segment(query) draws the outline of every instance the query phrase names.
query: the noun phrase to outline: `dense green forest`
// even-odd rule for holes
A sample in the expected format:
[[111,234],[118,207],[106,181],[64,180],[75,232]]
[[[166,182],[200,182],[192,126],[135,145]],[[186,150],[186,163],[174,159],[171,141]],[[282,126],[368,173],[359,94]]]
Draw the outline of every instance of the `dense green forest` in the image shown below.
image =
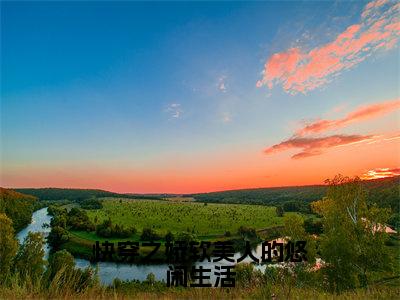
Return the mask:
[[4,213],[10,217],[13,222],[13,226],[16,231],[20,230],[29,224],[31,221],[32,214],[34,210],[37,199],[36,197],[19,193],[12,190],[5,189],[0,187],[0,213]]
[[[282,207],[284,211],[296,211],[306,213],[311,213],[310,203],[321,199],[325,196],[327,189],[327,185],[314,185],[310,186],[286,187],[269,188],[247,189],[195,194],[191,195],[195,200],[200,202],[219,203],[258,204],[272,206],[278,206]],[[384,208],[390,208],[392,215],[388,223],[395,227],[399,228],[400,198],[400,176],[395,177],[364,181],[362,183],[366,190],[367,203],[371,205],[375,204],[379,207]]]
[[314,185],[312,186],[285,187],[267,188],[247,189],[216,192],[197,194],[192,195],[196,201],[206,202],[221,203],[252,204],[269,205],[282,205],[287,202],[308,203],[321,199],[326,194],[326,187],[322,185]]
[[46,200],[57,201],[61,200],[80,201],[92,198],[117,197],[122,198],[148,199],[160,199],[160,197],[154,196],[143,195],[123,194],[116,193],[103,190],[89,189],[81,189],[49,188],[21,188],[17,189],[14,189],[15,191],[29,195],[35,196],[41,200]]

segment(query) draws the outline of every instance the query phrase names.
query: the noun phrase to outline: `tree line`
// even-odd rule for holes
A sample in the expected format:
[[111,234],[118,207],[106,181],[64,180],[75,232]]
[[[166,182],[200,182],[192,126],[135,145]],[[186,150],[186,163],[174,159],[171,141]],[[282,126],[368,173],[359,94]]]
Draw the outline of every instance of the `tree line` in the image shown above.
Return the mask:
[[25,195],[5,188],[0,188],[0,213],[3,213],[10,217],[13,221],[13,227],[17,232],[25,227],[31,222],[32,214],[38,201],[37,198],[29,195]]

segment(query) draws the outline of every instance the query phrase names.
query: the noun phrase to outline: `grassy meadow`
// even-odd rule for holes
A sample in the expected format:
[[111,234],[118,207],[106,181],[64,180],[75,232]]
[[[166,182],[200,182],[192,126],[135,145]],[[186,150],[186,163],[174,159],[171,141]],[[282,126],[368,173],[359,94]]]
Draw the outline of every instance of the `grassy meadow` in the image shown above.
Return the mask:
[[[261,229],[281,225],[284,219],[277,217],[275,207],[256,205],[224,204],[208,204],[192,202],[165,201],[149,200],[132,200],[111,198],[103,200],[103,208],[98,210],[87,210],[89,218],[95,223],[100,223],[111,217],[112,222],[127,227],[135,227],[139,233],[144,228],[152,228],[159,234],[164,235],[169,231],[176,233],[188,231],[204,238],[223,235],[228,231],[234,235],[240,226],[246,226]],[[89,233],[85,236],[90,239],[94,236]]]
[[[275,232],[274,229],[283,225],[284,218],[276,216],[276,207],[261,205],[227,204],[204,203],[194,202],[190,197],[175,198],[160,200],[130,199],[112,197],[102,198],[102,209],[85,209],[90,221],[98,225],[111,218],[112,224],[122,226],[126,228],[135,228],[136,232],[128,237],[101,237],[94,231],[69,229],[69,238],[67,242],[62,244],[62,248],[67,250],[75,256],[90,259],[92,255],[92,246],[95,241],[117,242],[126,240],[133,241],[141,241],[141,234],[144,228],[150,228],[160,236],[159,240],[162,244],[159,252],[164,253],[165,235],[170,231],[176,236],[185,231],[195,235],[198,241],[211,241],[240,238],[238,231],[240,226],[254,228],[260,237],[265,238],[270,237],[270,231]],[[141,247],[141,254],[147,254],[153,248]],[[153,259],[162,261],[165,257],[156,255]],[[63,205],[59,207],[69,209],[72,207]],[[284,215],[299,214],[292,212],[288,212]]]

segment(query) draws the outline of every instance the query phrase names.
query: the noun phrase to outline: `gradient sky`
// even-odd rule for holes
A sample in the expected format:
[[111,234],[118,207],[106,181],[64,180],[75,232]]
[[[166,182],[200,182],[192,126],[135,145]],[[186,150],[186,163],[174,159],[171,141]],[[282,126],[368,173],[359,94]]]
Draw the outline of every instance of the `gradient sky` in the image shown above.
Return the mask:
[[87,2],[1,2],[1,187],[56,187],[99,188],[119,192],[156,193],[186,193],[254,187],[319,184],[337,174],[375,178],[400,173],[399,3],[383,0],[368,2],[318,1],[308,2]]

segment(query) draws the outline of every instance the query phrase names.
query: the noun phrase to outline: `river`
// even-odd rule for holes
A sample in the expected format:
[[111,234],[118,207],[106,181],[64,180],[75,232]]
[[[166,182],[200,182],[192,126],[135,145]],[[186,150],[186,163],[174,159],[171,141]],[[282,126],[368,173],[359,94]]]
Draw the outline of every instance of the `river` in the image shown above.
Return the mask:
[[[84,268],[89,266],[98,268],[98,274],[101,282],[105,284],[111,284],[116,277],[122,280],[130,280],[134,279],[144,281],[149,273],[153,273],[157,280],[162,280],[166,281],[169,264],[134,265],[136,264],[120,264],[113,262],[99,262],[95,264],[90,263],[88,260],[77,258],[75,258],[76,266],[80,268]],[[17,234],[18,239],[21,243],[30,231],[35,232],[42,232],[46,237],[50,231],[50,227],[42,226],[45,224],[50,224],[51,216],[47,214],[47,208],[43,208],[33,213],[31,224]],[[231,263],[223,261],[223,262],[204,262],[195,262],[196,267],[202,266],[211,270],[211,272],[206,274],[211,276],[211,282],[214,282],[215,278],[215,266],[228,265],[232,265]],[[257,257],[261,257],[261,245],[258,245],[254,251],[253,249],[253,254]],[[265,271],[266,265],[256,265],[255,267],[263,272]],[[46,258],[47,258],[50,250],[48,245],[46,244],[44,249]],[[240,253],[235,253],[234,258],[235,260],[243,255]],[[251,262],[251,260],[248,256],[243,262]]]

